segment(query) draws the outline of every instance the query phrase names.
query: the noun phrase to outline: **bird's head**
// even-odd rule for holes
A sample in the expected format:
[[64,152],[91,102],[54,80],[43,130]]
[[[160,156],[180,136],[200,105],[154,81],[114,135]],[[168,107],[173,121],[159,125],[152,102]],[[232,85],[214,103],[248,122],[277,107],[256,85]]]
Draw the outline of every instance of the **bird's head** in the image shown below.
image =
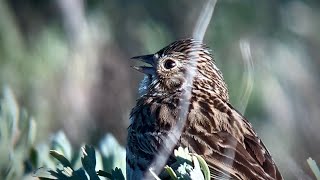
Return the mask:
[[[216,66],[214,61],[210,53],[210,51],[202,42],[191,39],[182,39],[174,42],[154,54],[145,55],[133,57],[132,59],[141,61],[146,65],[138,66],[133,66],[133,68],[145,74],[145,76],[140,86],[139,91],[140,95],[148,94],[153,95],[162,95],[175,92],[182,89],[185,82],[186,83],[191,86],[197,84],[200,88],[204,88],[208,90],[213,90],[218,93],[224,93],[228,94],[227,89],[223,79],[222,74]],[[224,98],[228,100],[228,95]]]

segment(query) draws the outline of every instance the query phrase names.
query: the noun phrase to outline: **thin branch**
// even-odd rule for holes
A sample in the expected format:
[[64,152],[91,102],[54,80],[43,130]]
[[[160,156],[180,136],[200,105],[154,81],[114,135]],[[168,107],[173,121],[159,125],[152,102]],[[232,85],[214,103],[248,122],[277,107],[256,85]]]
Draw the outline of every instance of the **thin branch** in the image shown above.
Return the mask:
[[[191,93],[193,81],[196,74],[196,67],[197,62],[200,57],[197,53],[194,54],[189,54],[192,63],[191,64],[186,74],[186,82],[184,83],[182,88],[185,89],[185,93],[181,99],[180,103],[181,105],[181,109],[179,113],[179,118],[177,123],[167,137],[159,151],[159,152],[155,159],[149,168],[149,170],[143,179],[150,179],[153,177],[151,171],[156,174],[160,174],[161,170],[165,165],[169,156],[180,138],[182,132],[187,119],[190,101],[191,97]],[[213,14],[214,8],[217,0],[208,0],[203,9],[197,21],[197,25],[196,26],[193,34],[193,38],[197,40],[202,41]]]
[[254,67],[252,59],[250,44],[248,40],[246,40],[242,39],[241,41],[240,39],[240,48],[244,63],[245,63],[245,68],[243,77],[242,88],[241,87],[242,90],[239,101],[240,105],[238,108],[239,112],[240,111],[243,115],[245,111],[248,103],[248,101],[252,92],[254,81],[253,75]]
[[193,33],[193,38],[197,40],[202,41],[206,32],[207,29],[212,17],[217,0],[208,0],[207,2],[202,9],[204,9],[200,12],[202,12],[199,16],[194,30]]

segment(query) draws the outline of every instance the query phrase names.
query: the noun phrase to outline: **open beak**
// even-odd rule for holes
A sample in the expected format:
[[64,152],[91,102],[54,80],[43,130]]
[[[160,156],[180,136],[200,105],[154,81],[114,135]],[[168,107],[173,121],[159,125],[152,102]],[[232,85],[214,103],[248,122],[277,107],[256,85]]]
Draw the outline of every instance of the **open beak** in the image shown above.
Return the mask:
[[143,64],[143,65],[132,66],[134,69],[145,74],[147,74],[151,75],[155,74],[155,68],[156,64],[155,62],[155,58],[154,54],[150,54],[148,55],[137,56],[130,58],[133,60],[138,60],[144,63]]

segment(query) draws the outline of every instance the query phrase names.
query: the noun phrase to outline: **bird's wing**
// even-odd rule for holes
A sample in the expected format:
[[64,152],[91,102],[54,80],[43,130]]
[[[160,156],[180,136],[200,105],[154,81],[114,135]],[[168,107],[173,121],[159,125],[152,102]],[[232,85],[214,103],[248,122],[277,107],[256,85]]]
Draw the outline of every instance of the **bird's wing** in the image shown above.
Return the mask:
[[[270,154],[264,145],[254,131],[250,123],[238,112],[230,105],[220,99],[220,101],[216,107],[215,117],[224,118],[226,119],[220,119],[220,122],[226,122],[231,123],[224,127],[229,127],[229,129],[222,129],[210,132],[203,131],[199,131],[195,129],[191,129],[182,135],[182,139],[181,143],[205,158],[208,164],[211,172],[212,179],[273,179],[277,180],[282,178]],[[237,133],[231,132],[237,128]]]
[[274,179],[265,173],[263,169],[252,156],[246,148],[235,138],[228,132],[220,131],[222,132],[210,133],[193,134],[187,133],[182,134],[182,145],[187,141],[186,145],[191,152],[195,152],[203,156],[207,163],[209,167],[212,179],[232,179],[237,180],[242,179],[246,180],[247,179]]
[[248,152],[263,169],[267,174],[275,179],[283,179],[276,165],[269,152],[262,141],[261,140],[257,135],[254,130],[251,124],[236,110],[229,104],[228,105],[232,111],[232,115],[233,113],[234,115],[235,120],[243,122],[246,132],[244,135],[244,140],[245,148]]

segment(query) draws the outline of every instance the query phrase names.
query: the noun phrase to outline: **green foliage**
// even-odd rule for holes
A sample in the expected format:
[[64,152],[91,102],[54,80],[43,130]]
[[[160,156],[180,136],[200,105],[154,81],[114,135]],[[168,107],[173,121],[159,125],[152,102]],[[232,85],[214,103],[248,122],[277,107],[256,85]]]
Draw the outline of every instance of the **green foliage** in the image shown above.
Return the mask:
[[73,179],[86,180],[90,179],[91,180],[98,180],[101,178],[98,176],[106,177],[113,180],[124,180],[124,176],[121,170],[117,168],[110,173],[100,170],[96,173],[96,156],[94,148],[90,146],[86,145],[82,148],[82,158],[81,156],[82,167],[76,170],[72,166],[72,165],[68,159],[57,151],[53,150],[50,151],[51,156],[58,160],[60,164],[56,167],[56,171],[51,169],[42,167],[35,171],[34,176],[36,176],[43,180],[48,179],[57,179],[68,180]]
[[[32,169],[43,166],[35,172],[35,176],[43,177],[43,179],[88,179],[87,175],[92,179],[100,179],[97,175],[107,177],[110,179],[125,179],[121,170],[125,168],[125,149],[121,147],[112,135],[108,134],[100,143],[101,153],[92,147],[86,145],[82,149],[81,158],[79,152],[75,152],[65,134],[61,131],[52,136],[48,143],[42,143],[35,145],[36,124],[33,118],[29,116],[25,110],[19,108],[13,94],[9,88],[4,88],[2,97],[0,101],[0,179],[31,179]],[[106,169],[110,172],[100,171],[96,173],[95,168],[102,169]],[[56,167],[56,160],[61,164]],[[114,168],[117,166],[121,168]]]
[[316,163],[313,159],[309,157],[307,160],[307,162],[315,176],[317,180],[320,180],[320,170]]
[[126,162],[125,159],[126,153],[125,148],[122,147],[118,142],[113,135],[109,134],[107,134],[101,141],[99,145],[99,149],[101,154],[102,160],[103,169],[109,171],[110,171],[117,167],[116,166],[124,170],[126,166]]
[[[97,148],[96,150],[91,146],[86,145],[82,147],[80,153],[74,152],[71,146],[69,141],[63,132],[59,132],[51,138],[51,147],[50,154],[53,158],[46,156],[41,156],[39,150],[42,149],[47,149],[47,152],[49,152],[49,146],[44,146],[47,148],[39,148],[36,154],[40,156],[36,156],[37,161],[42,163],[42,167],[35,171],[33,175],[38,177],[41,179],[81,179],[85,180],[89,179],[94,180],[101,179],[101,177],[107,177],[108,179],[119,180],[125,179],[121,169],[125,169],[125,151],[123,147],[121,147],[112,135],[108,134],[106,136],[100,143],[100,149]],[[107,171],[100,170],[96,171],[96,169],[103,169]],[[58,165],[56,167],[55,162],[58,161]],[[121,167],[116,169],[116,166]]]
[[176,159],[176,162],[170,165],[165,167],[165,171],[159,176],[162,177],[168,177],[168,175],[171,179],[178,180],[176,179],[199,180],[210,180],[210,172],[207,164],[204,159],[200,156],[191,152],[190,154],[187,148],[183,149],[184,148],[180,147],[176,150],[174,150],[174,155]]
[[22,179],[25,175],[28,166],[25,161],[28,156],[29,151],[34,142],[35,136],[35,121],[27,114],[25,110],[19,108],[13,95],[13,94],[9,88],[4,88],[3,92],[3,96],[0,103],[0,160],[0,179]]

